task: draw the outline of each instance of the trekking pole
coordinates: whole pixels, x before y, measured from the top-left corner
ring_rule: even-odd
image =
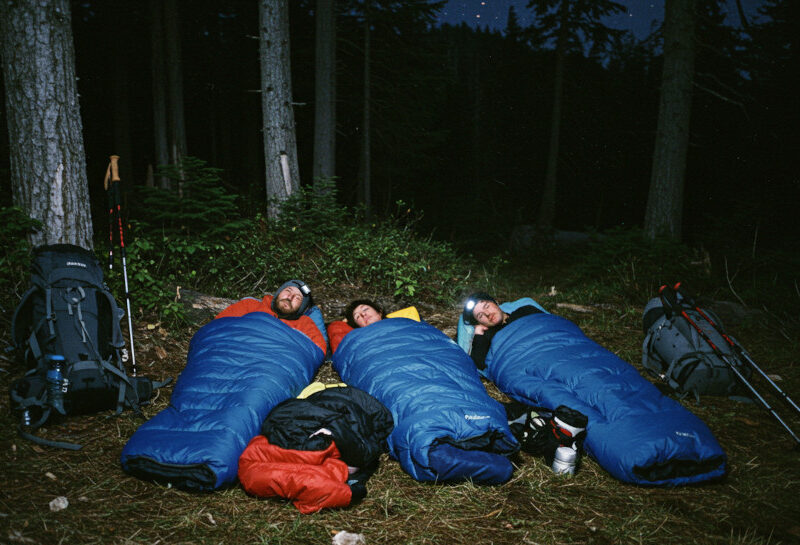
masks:
[[[737,367],[715,344],[682,307],[677,298],[677,293],[674,288],[664,285],[659,289],[659,294],[663,305],[674,313],[679,314],[696,330],[701,337],[712,349],[715,354],[730,367],[733,372],[752,393],[758,400],[789,433],[799,446],[800,444],[800,439],[761,395],[757,391],[752,384],[748,381]]]
[[[108,266],[109,270],[113,270],[113,251],[114,205],[112,196],[109,190],[109,183],[111,176],[111,165],[109,162],[104,180],[104,189],[106,190],[108,201],[109,214],[108,218],[109,230],[108,247],[109,245],[108,256]]]
[[[720,326],[699,307],[694,299],[681,285],[681,282],[674,285],[674,291],[680,295],[686,303],[699,313],[725,340],[737,353],[741,356],[777,391],[779,395],[800,414],[800,407],[790,398],[788,394],[779,387],[755,362],[746,350],[740,344],[725,333]]]
[[[120,252],[123,270],[124,286],[126,301],[132,365],[131,370],[131,374],[134,378],[137,374],[131,313],[131,301],[129,289],[126,262],[126,250],[124,241],[120,199],[119,185],[120,179],[118,172],[118,164],[119,156],[111,155],[104,185],[109,195],[109,199],[112,204],[112,208],[116,216],[119,230],[120,248]]]

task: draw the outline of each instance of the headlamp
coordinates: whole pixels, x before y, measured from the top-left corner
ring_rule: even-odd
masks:
[[[496,303],[495,299],[487,293],[483,292],[477,292],[470,295],[465,302],[462,316],[464,323],[471,325],[475,325],[477,321],[473,315],[473,311],[479,301],[489,301]]]

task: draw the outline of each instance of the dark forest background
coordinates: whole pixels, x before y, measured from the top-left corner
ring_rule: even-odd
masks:
[[[546,168],[554,71],[554,51],[539,43],[535,30],[519,28],[513,15],[505,32],[435,25],[430,12],[401,8],[397,2],[372,16],[372,189],[376,214],[394,214],[399,200],[423,216],[418,226],[444,240],[506,247],[515,226],[535,223]],[[684,205],[684,241],[719,246],[797,247],[798,230],[794,216],[800,200],[798,169],[800,109],[797,92],[800,8],[797,2],[769,0],[748,28],[725,27],[723,7],[716,2],[702,2]],[[661,39],[658,31],[642,41],[625,32],[603,51],[570,54],[566,60],[555,228],[596,231],[642,224],[651,172],[661,72]],[[179,1],[188,154],[220,168],[227,190],[240,196],[242,213],[249,216],[265,209],[258,36],[258,3],[251,0]],[[143,184],[154,161],[148,3],[107,0],[72,2],[73,29],[88,172],[95,224],[102,226],[106,211],[100,183],[110,154],[121,154],[122,181],[131,206],[137,206],[130,187]],[[361,3],[337,3],[337,195],[343,205],[357,205],[363,64]],[[293,93],[302,184],[311,184],[314,118],[314,1],[292,0],[290,6]],[[3,204],[10,204],[7,130],[0,134],[0,175]]]

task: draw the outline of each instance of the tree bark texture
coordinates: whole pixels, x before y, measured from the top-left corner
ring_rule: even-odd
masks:
[[[314,151],[313,177],[315,182],[322,179],[329,179],[335,176],[335,139],[336,121],[335,94],[336,78],[335,73],[336,53],[335,10],[335,0],[317,0],[315,17],[316,21],[315,100]]]
[[[371,60],[370,21],[368,13],[365,7],[364,34],[364,41],[363,45],[364,57],[363,88],[362,121],[362,139],[360,169],[361,198],[365,208],[366,217],[370,218],[372,214],[371,165],[371,142],[370,127],[371,121],[370,116],[371,98],[370,65]]]
[[[551,126],[547,166],[542,199],[539,210],[537,225],[540,229],[551,229],[554,224],[556,204],[557,182],[557,171],[559,156],[561,115],[563,91],[565,51],[564,39],[563,35],[556,47],[556,58],[553,99],[553,106],[551,118]]]
[[[132,156],[130,113],[129,89],[130,83],[127,67],[123,62],[116,62],[113,69],[114,79],[113,83],[114,103],[113,119],[114,125],[114,146],[111,152],[120,156],[119,167],[119,173],[121,180],[125,183],[133,182]],[[115,58],[122,58],[123,53],[115,40]]]
[[[266,194],[271,203],[268,209],[269,216],[274,218],[278,211],[273,202],[285,200],[299,188],[299,172],[292,98],[289,40],[289,17],[287,0],[261,0],[259,7],[260,29],[260,47],[262,106],[266,176]]]
[[[43,228],[31,236],[32,245],[70,243],[89,249],[93,247],[93,238],[84,146],[76,80],[70,5],[69,0],[21,0],[0,3],[0,34],[5,82],[6,106],[10,153],[11,179],[14,203],[32,217],[43,222]]]
[[[563,95],[564,67],[567,47],[570,19],[570,4],[564,0],[559,6],[559,27],[555,55],[555,68],[553,98],[553,105],[551,115],[551,125],[546,176],[537,221],[537,227],[545,230],[553,228],[555,218],[557,185],[557,176],[560,145],[560,138],[561,116]]]
[[[160,0],[151,0],[150,4],[151,26],[151,61],[154,135],[155,149],[155,167],[169,164],[169,148],[167,134],[166,78],[164,39],[164,18]],[[171,180],[164,176],[160,176],[157,185],[163,189],[171,189]]]
[[[645,216],[645,231],[650,240],[663,235],[680,241],[682,218],[684,182],[689,134],[694,66],[694,52],[695,0],[667,0],[665,7],[664,46],[664,60],[658,122],[650,185]]]
[[[184,106],[182,64],[180,40],[180,29],[177,0],[167,0],[164,4],[164,33],[166,57],[170,122],[170,151],[171,163],[178,168],[187,152]]]

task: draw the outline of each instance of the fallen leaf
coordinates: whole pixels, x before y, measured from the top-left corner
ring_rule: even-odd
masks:
[[[757,426],[760,425],[756,422],[752,420],[743,417],[739,417],[735,419],[749,426]]]
[[[63,496],[59,496],[50,501],[49,506],[51,512],[57,512],[67,508],[69,505],[68,499]]]
[[[157,326],[154,324],[147,324],[146,326],[148,330],[152,330],[156,329]]]
[[[569,309],[577,312],[590,313],[594,312],[593,308],[581,305],[569,303],[557,303],[555,307]]]
[[[162,359],[166,358],[167,354],[166,350],[163,347],[157,346],[155,348],[156,355],[160,358],[158,359]]]
[[[22,543],[38,543],[34,539],[25,537],[17,530],[11,530],[8,534],[8,538],[9,542]]]
[[[45,475],[48,478],[52,480],[57,480],[57,478],[54,474],[50,472],[46,472]]]
[[[209,521],[212,525],[216,525],[216,522],[211,513],[205,513],[205,516]]]
[[[366,541],[363,534],[352,533],[345,531],[340,531],[333,536],[332,541],[332,545],[366,545]]]

